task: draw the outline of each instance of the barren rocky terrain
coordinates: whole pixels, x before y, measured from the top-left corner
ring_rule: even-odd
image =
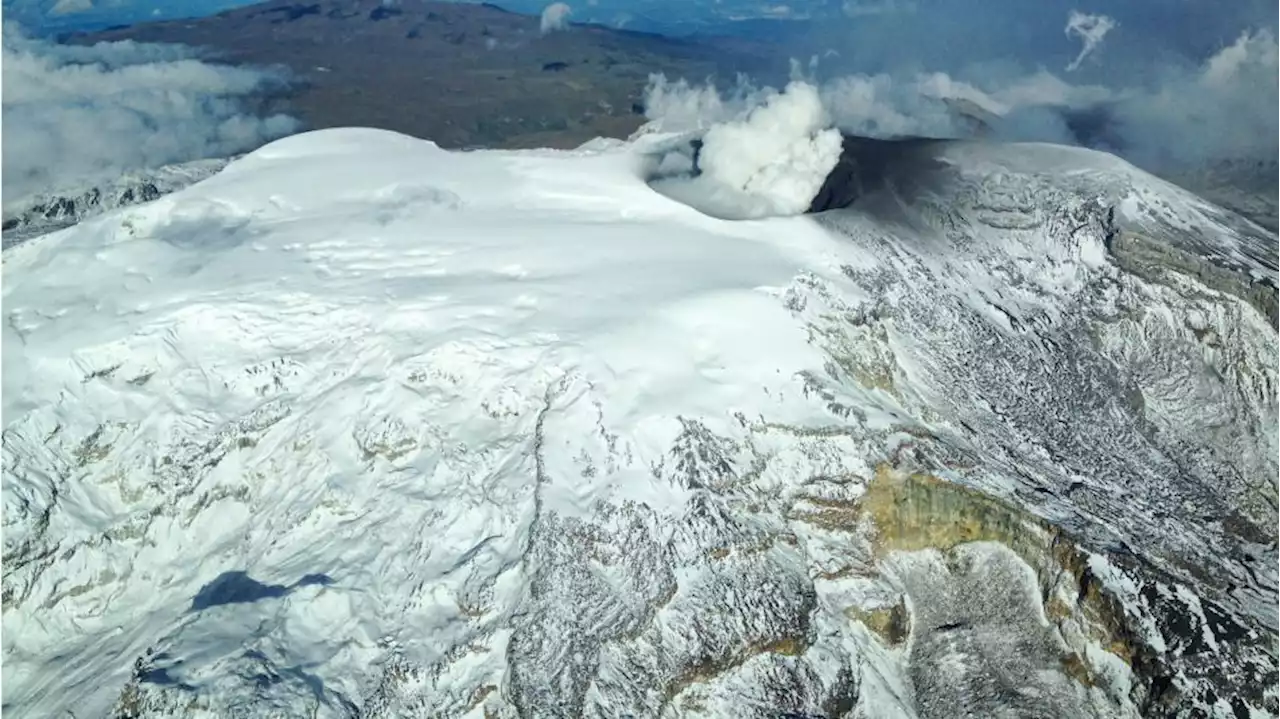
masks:
[[[765,78],[787,72],[786,60],[776,61],[770,45],[759,41],[725,38],[685,40],[590,25],[572,25],[565,31],[541,34],[539,18],[505,11],[497,6],[410,0],[387,6],[379,0],[322,0],[310,3],[280,0],[229,11],[203,19],[151,23],[76,36],[69,40],[80,43],[114,40],[183,43],[206,48],[212,57],[229,62],[286,68],[294,83],[284,106],[313,129],[348,126],[367,126],[393,130],[434,141],[445,147],[568,147],[598,136],[624,136],[641,125],[643,90],[652,72],[700,80],[710,77],[732,80],[738,72]]]

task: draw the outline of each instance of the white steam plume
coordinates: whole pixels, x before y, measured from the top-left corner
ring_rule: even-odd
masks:
[[[714,126],[704,135],[701,156],[701,169],[707,176],[752,195],[768,196],[779,214],[801,213],[805,210],[838,160],[841,150],[841,139],[838,131],[831,128],[817,89],[807,83],[791,83],[782,94],[772,97],[742,120]]]
[[[1065,67],[1067,71],[1075,71],[1087,57],[1092,54],[1108,33],[1117,26],[1115,22],[1111,17],[1100,14],[1088,14],[1073,10],[1070,14],[1064,32],[1069,37],[1075,36],[1079,38],[1083,45],[1077,57]]]
[[[727,219],[744,219],[804,213],[841,156],[842,144],[840,133],[832,127],[817,88],[804,82],[793,82],[781,93],[771,93],[742,116],[715,124],[705,133],[698,163],[701,174],[694,178],[684,174],[655,181],[654,188],[709,214]],[[662,161],[669,166],[674,164],[668,157]],[[726,112],[722,104],[714,113]]]
[[[815,67],[797,74],[816,87],[822,109],[832,126],[846,133],[882,138],[917,136],[941,138],[981,135],[997,139],[1079,143],[1114,152],[1154,172],[1227,160],[1273,161],[1277,154],[1278,48],[1274,31],[1261,30],[1242,33],[1233,43],[1189,68],[1171,65],[1144,81],[1140,78],[1103,85],[1071,83],[1042,68],[1030,74],[1013,66],[998,68],[973,67],[963,78],[943,72],[907,74],[852,74],[818,81]],[[739,122],[778,93],[775,89],[755,87],[742,77],[729,92],[653,77],[647,93],[646,114],[650,121],[642,132],[700,132],[724,123]]]
[[[3,188],[6,204],[31,194],[103,179],[130,170],[208,157],[225,156],[250,149],[297,129],[296,120],[280,115],[260,119],[243,113],[239,100],[265,89],[272,78],[255,70],[207,64],[193,57],[190,48],[120,42],[84,47],[65,46],[26,37],[16,26],[5,24],[3,40]]]
[[[707,129],[716,124],[744,118],[751,110],[765,102],[775,90],[757,88],[744,76],[739,76],[737,84],[725,93],[712,85],[692,86],[684,78],[671,83],[664,75],[650,75],[645,97],[645,109],[650,131],[679,133]]]
[[[1277,155],[1278,119],[1276,109],[1280,101],[1277,76],[1280,71],[1280,44],[1269,30],[1242,33],[1236,41],[1207,59],[1193,74],[1169,80],[1154,92],[1136,97],[1120,106],[1117,115],[1126,128],[1132,128],[1130,151],[1137,160],[1151,164],[1170,162],[1194,164],[1217,159],[1247,159],[1274,161]]]
[[[1262,79],[1275,72],[1278,62],[1278,51],[1277,40],[1268,30],[1242,33],[1233,44],[1223,49],[1211,57],[1205,64],[1199,79],[1202,85],[1212,88],[1228,87],[1243,80]],[[1272,82],[1267,84],[1275,84],[1273,77]]]
[[[821,110],[831,125],[843,132],[883,138],[909,136],[957,137],[965,133],[945,104],[951,94],[963,91],[985,97],[981,91],[961,83],[952,82],[948,76],[939,73],[908,80],[886,75],[847,75],[820,84],[814,79],[793,80],[791,88],[803,86],[817,93]],[[739,78],[737,85],[723,93],[713,86],[693,86],[683,80],[671,82],[662,76],[651,76],[646,96],[646,115],[650,122],[646,130],[652,132],[688,132],[704,130],[723,123],[743,120],[749,113],[770,101],[778,93],[773,88],[757,88],[745,78]],[[987,98],[986,102],[1002,107],[995,99]]]
[[[540,30],[543,35],[568,28],[568,19],[572,13],[571,7],[564,2],[556,2],[547,6],[542,12],[540,22]]]

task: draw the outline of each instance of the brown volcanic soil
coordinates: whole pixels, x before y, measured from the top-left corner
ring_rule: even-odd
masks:
[[[703,38],[691,41],[585,25],[541,36],[538,18],[508,12],[495,6],[413,0],[386,5],[380,0],[276,0],[200,19],[146,24],[73,37],[69,42],[83,43],[110,40],[183,43],[203,47],[219,61],[290,68],[295,80],[283,108],[314,129],[342,126],[378,127],[430,139],[446,147],[571,147],[598,136],[626,136],[642,123],[642,93],[651,72],[701,81],[713,76],[724,83],[740,72],[765,77],[786,70],[786,61],[768,45],[735,39]]]

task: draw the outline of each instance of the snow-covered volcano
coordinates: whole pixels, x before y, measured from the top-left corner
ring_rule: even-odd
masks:
[[[303,134],[263,147],[201,183],[9,249],[4,253],[4,707],[10,716],[708,717],[1257,717],[1276,712],[1277,333],[1274,325],[1275,241],[1254,226],[1103,154],[1051,146],[948,143],[898,146],[880,182],[844,186],[870,165],[848,145],[825,213],[735,222],[713,218],[654,191],[646,182],[668,137],[594,143],[575,152],[453,152],[385,131],[341,130]]]

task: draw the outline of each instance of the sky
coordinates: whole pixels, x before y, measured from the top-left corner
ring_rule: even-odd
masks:
[[[185,17],[196,17],[251,3],[244,0],[3,0],[4,19],[6,23],[20,23],[28,34],[42,36],[71,31],[100,29],[116,25]]]

